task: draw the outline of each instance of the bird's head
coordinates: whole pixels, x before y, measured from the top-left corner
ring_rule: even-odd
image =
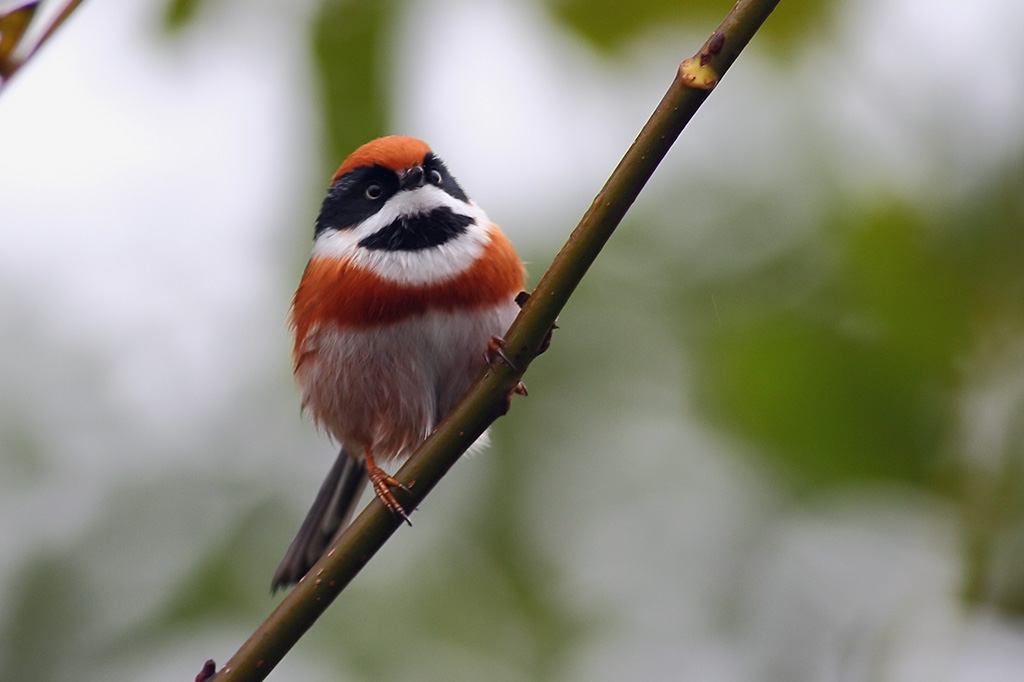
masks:
[[[390,136],[374,140],[358,148],[342,164],[334,176],[316,222],[313,256],[344,259],[388,279],[406,284],[433,284],[456,275],[470,265],[482,252],[488,241],[489,221],[483,211],[471,201],[441,159],[422,141],[406,136]]]

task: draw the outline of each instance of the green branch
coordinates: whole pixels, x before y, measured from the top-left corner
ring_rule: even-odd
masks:
[[[668,91],[541,280],[506,335],[504,351],[515,368],[498,361],[478,382],[395,476],[411,488],[410,501],[415,508],[454,463],[494,420],[507,411],[510,396],[525,370],[538,353],[555,319],[678,135],[776,5],[779,0],[740,0],[695,56],[682,62]],[[262,680],[397,529],[402,521],[374,499],[340,536],[321,559],[214,678],[215,682],[250,682]]]

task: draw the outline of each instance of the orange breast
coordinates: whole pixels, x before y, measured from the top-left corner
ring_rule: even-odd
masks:
[[[505,301],[523,289],[525,282],[524,269],[511,244],[500,230],[493,227],[490,231],[491,240],[484,252],[469,268],[451,280],[437,284],[420,286],[400,285],[382,278],[374,273],[342,259],[316,257],[309,262],[294,298],[290,322],[295,330],[295,359],[301,356],[303,340],[314,325],[334,324],[344,328],[367,328],[391,323],[432,310],[477,309]]]

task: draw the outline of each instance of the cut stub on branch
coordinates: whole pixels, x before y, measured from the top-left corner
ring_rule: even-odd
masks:
[[[195,676],[195,682],[207,682],[212,679],[216,672],[216,665],[213,659],[209,659],[204,664],[202,670]]]
[[[554,330],[559,328],[557,324],[552,324],[551,328],[547,332],[537,351],[538,356],[543,353],[550,347]],[[530,293],[522,290],[514,299],[517,304],[521,309],[530,298]]]
[[[686,59],[682,62],[679,68],[679,76],[684,84],[692,88],[704,90],[712,90],[718,82],[718,75],[715,70],[706,64],[701,64],[700,55]]]
[[[725,44],[725,34],[720,32],[715,32],[696,55],[683,61],[679,68],[679,76],[685,85],[690,87],[705,90],[713,90],[719,79],[719,74],[709,64],[713,57],[721,52]]]

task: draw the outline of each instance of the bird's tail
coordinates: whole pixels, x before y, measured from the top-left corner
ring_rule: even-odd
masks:
[[[325,479],[297,535],[288,549],[273,578],[272,592],[299,581],[322,555],[338,533],[346,526],[367,480],[366,466],[363,462],[352,457],[343,447],[335,463]]]

